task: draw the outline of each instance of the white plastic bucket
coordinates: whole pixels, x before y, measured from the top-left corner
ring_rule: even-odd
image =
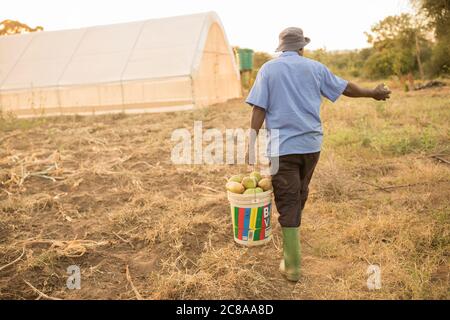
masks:
[[[230,207],[233,225],[234,240],[239,244],[246,246],[256,246],[263,245],[270,241],[272,237],[271,221],[272,209],[272,191],[268,191],[263,193],[258,193],[250,195],[244,195],[228,192],[228,199],[230,203]]]

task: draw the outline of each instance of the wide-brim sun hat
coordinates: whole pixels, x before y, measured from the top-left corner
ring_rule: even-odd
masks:
[[[290,27],[285,29],[280,33],[279,38],[279,45],[276,50],[277,52],[288,51],[297,51],[303,48],[311,42],[310,38],[304,36],[303,29],[295,27]]]

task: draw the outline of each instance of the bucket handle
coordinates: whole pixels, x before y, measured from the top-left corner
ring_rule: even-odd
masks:
[[[253,203],[255,204],[259,202],[257,198],[256,194],[255,192],[254,197],[252,200],[252,204]]]

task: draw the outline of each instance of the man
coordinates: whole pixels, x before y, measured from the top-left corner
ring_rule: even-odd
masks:
[[[279,165],[276,172],[271,172],[276,205],[280,215],[279,222],[282,228],[284,258],[280,264],[280,271],[291,281],[298,281],[300,277],[300,240],[299,235],[302,211],[308,198],[308,187],[320,155],[323,134],[320,116],[320,109],[322,96],[334,102],[343,94],[348,97],[366,97],[384,101],[390,97],[390,91],[382,84],[373,89],[365,89],[336,76],[323,64],[303,57],[304,48],[310,41],[300,28],[286,28],[280,35],[278,51],[282,53],[279,57],[263,65],[258,74],[246,102],[253,107],[251,123],[252,133],[247,154],[247,160],[253,163],[254,145],[258,133],[264,121],[269,132],[269,140],[268,157]]]

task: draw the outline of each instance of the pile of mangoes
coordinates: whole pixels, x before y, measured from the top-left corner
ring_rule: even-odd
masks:
[[[242,194],[249,195],[258,193],[262,193],[267,191],[272,190],[272,185],[270,177],[263,177],[260,173],[256,171],[247,176],[242,174],[235,175],[231,177],[228,181],[226,185],[226,189],[230,192],[237,194]]]

